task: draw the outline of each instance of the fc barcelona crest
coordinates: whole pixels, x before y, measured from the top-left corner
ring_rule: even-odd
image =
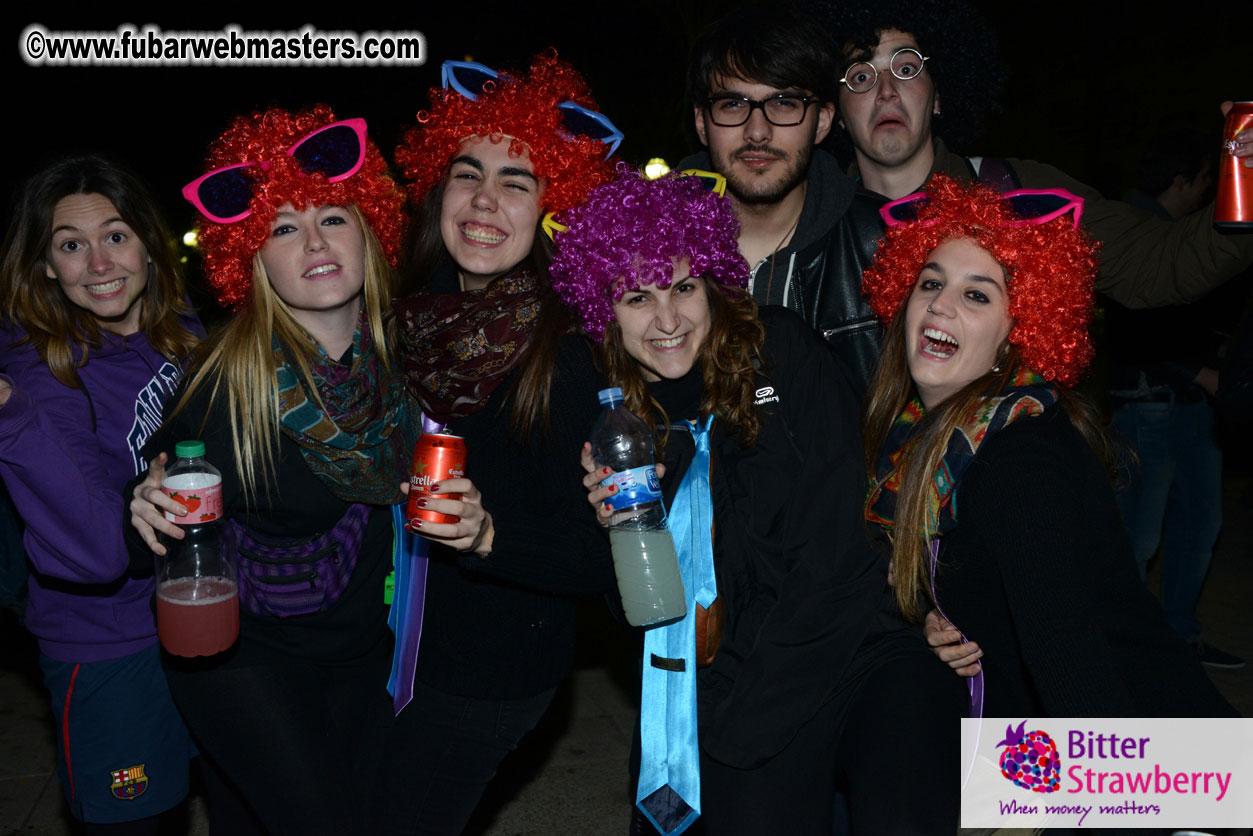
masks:
[[[111,790],[114,796],[123,800],[133,799],[144,793],[148,786],[149,780],[144,772],[145,764],[123,769],[110,772],[112,779]]]

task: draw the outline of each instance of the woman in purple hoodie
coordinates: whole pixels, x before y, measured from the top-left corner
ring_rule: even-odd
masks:
[[[122,532],[125,483],[147,468],[140,449],[162,420],[163,405],[183,372],[185,360],[204,332],[184,299],[183,280],[154,200],[136,176],[113,162],[95,155],[62,159],[34,175],[20,191],[0,270],[0,473],[26,525],[25,548],[31,567],[26,625],[36,635],[58,732],[58,770],[72,816],[86,823],[86,833],[156,834],[160,814],[178,804],[187,793],[188,761],[195,752],[172,702],[160,662],[152,608],[153,576],[131,574]]]

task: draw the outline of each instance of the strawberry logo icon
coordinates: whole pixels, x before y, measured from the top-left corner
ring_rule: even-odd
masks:
[[[999,764],[1003,776],[1016,785],[1033,792],[1044,793],[1056,792],[1059,788],[1060,778],[1060,760],[1056,744],[1046,732],[1038,730],[1025,731],[1025,719],[1015,730],[1012,726],[1007,726],[1005,739],[996,745],[1005,747],[1000,756]]]
[[[204,522],[213,520],[217,518],[217,513],[207,512],[200,515],[200,521]]]
[[[193,494],[194,495],[189,495],[185,498],[179,498],[186,508],[189,515],[201,507],[202,502],[201,498]]]

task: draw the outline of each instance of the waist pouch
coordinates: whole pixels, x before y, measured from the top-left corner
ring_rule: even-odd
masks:
[[[363,504],[352,504],[333,528],[320,534],[292,540],[267,538],[228,517],[223,535],[223,548],[236,556],[238,572],[238,593],[240,608],[253,614],[280,618],[326,611],[339,600],[347,586],[356,566],[372,508]]]

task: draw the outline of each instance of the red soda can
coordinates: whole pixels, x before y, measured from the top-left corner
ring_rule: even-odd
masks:
[[[1253,228],[1253,169],[1244,165],[1244,158],[1234,156],[1235,138],[1238,134],[1253,127],[1253,101],[1235,103],[1227,116],[1223,132],[1223,152],[1220,156],[1218,171],[1214,218],[1215,225],[1224,228],[1244,229]]]
[[[460,521],[459,517],[436,512],[416,506],[417,500],[433,498],[461,500],[461,493],[431,494],[428,487],[450,478],[461,478],[465,477],[466,445],[462,437],[437,433],[424,433],[415,446],[406,515],[407,520],[419,519],[426,522],[454,524]]]

